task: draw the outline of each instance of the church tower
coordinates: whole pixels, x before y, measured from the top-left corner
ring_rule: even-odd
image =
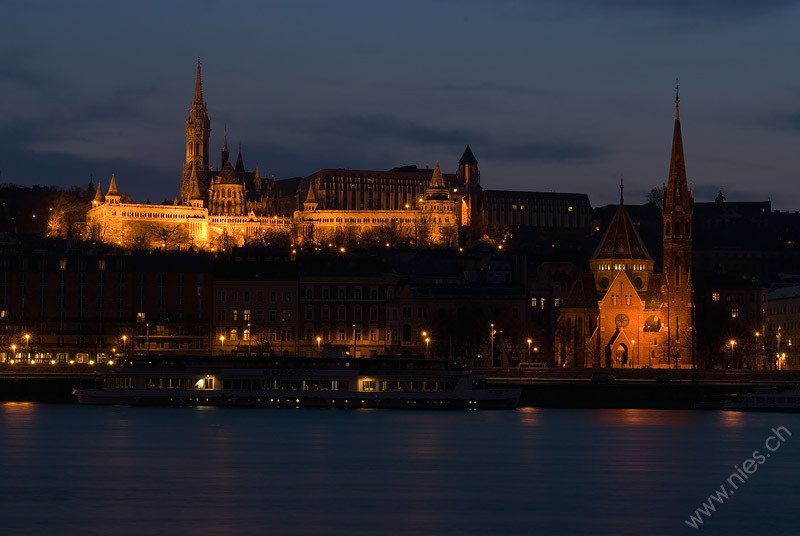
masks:
[[[184,166],[180,192],[182,202],[187,203],[190,199],[191,179],[193,167],[199,174],[209,170],[209,150],[210,122],[202,93],[201,62],[198,57],[194,98],[186,122],[186,158]]]
[[[664,299],[667,311],[667,353],[673,364],[677,363],[681,366],[693,366],[694,331],[693,318],[693,293],[691,273],[692,255],[692,229],[693,195],[688,186],[686,174],[679,114],[679,99],[676,85],[675,116],[671,156],[668,181],[663,197],[663,275]]]

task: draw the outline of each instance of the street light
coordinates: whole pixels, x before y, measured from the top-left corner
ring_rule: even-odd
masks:
[[[357,357],[357,345],[356,328],[356,324],[354,323],[352,324],[354,336],[353,353],[353,358]]]
[[[16,348],[17,348],[16,344],[12,344],[11,346],[12,352],[12,365],[16,357]]]
[[[496,332],[494,328],[494,324],[492,322],[490,325],[490,349],[489,362],[489,366],[492,367],[494,363],[494,336]]]
[[[122,335],[122,337],[121,337],[123,342],[122,349],[123,353],[123,357],[126,356],[126,349],[127,339],[127,335]]]
[[[528,338],[527,341],[528,350],[527,355],[527,361],[530,362],[531,360],[531,346],[532,342],[533,342],[531,338]]]
[[[224,351],[224,345],[225,337],[224,335],[220,335],[219,339],[221,343],[221,351],[225,352]]]
[[[249,323],[247,324],[248,342],[248,355],[250,355],[251,351],[251,341],[252,337],[251,328],[251,324]]]
[[[425,339],[426,345],[426,358],[429,358],[429,348],[430,338],[426,337]]]
[[[28,355],[29,359],[31,357],[30,352],[31,348],[30,347],[30,334],[26,333],[24,336],[26,343]]]
[[[734,366],[734,349],[736,342],[733,338],[728,342],[730,343],[731,357],[730,364],[732,369]]]
[[[321,344],[322,338],[319,336],[317,336],[316,339],[318,346],[318,350],[320,354],[320,358],[322,356],[321,349]]]

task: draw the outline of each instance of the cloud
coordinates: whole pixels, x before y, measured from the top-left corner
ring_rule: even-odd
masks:
[[[585,143],[553,140],[554,141],[536,141],[518,145],[496,145],[491,152],[493,158],[514,161],[525,161],[545,163],[576,164],[599,160],[609,154],[606,149],[595,145]]]
[[[588,4],[593,4],[603,8],[613,8],[621,10],[643,12],[656,12],[678,17],[684,17],[688,21],[697,16],[731,19],[750,19],[761,16],[799,4],[798,0],[686,0],[582,0]]]
[[[769,130],[786,131],[795,131],[800,132],[800,111],[778,114],[772,114],[761,118],[756,121],[760,126]]]

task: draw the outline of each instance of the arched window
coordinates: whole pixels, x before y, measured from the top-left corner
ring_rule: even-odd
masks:
[[[666,236],[670,236],[671,230],[671,226],[670,221],[667,221],[665,224],[665,234]]]
[[[680,221],[676,221],[675,224],[674,231],[675,236],[680,237],[681,235],[681,228]]]

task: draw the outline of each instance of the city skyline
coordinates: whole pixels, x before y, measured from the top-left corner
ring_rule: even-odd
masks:
[[[105,184],[115,172],[121,190],[140,202],[174,198],[181,171],[186,111],[191,101],[196,57],[203,59],[205,97],[212,121],[211,154],[215,166],[225,131],[233,152],[241,146],[246,167],[283,178],[308,175],[322,168],[385,169],[408,164],[432,167],[437,159],[445,172],[453,172],[464,145],[471,144],[481,165],[485,187],[499,189],[587,192],[594,206],[614,203],[620,174],[625,177],[628,202],[644,202],[646,191],[667,181],[675,76],[680,78],[687,173],[698,201],[711,201],[721,187],[729,200],[773,200],[774,208],[791,211],[800,206],[800,198],[787,190],[800,167],[793,157],[800,127],[798,76],[773,59],[797,39],[790,31],[800,12],[795,2],[706,2],[699,9],[686,2],[650,2],[646,8],[624,0],[609,4],[586,0],[564,6],[548,0],[527,5],[442,2],[392,6],[348,1],[334,7],[320,2],[218,5],[212,2],[168,6],[152,17],[153,3],[143,9],[88,2],[66,7],[56,4],[14,5],[0,65],[7,109],[0,123],[0,183],[85,185],[91,176]]]

